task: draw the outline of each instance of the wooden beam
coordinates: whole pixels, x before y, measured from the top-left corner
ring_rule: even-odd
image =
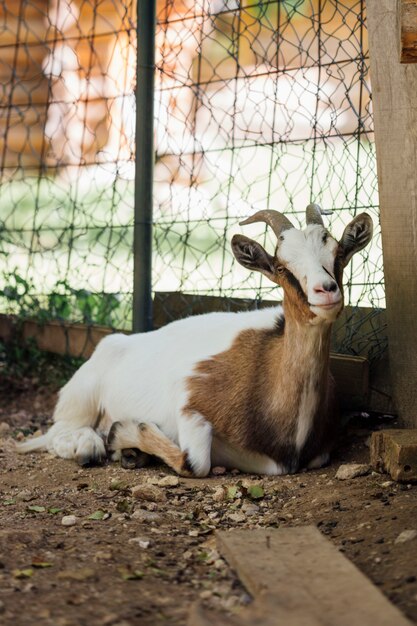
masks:
[[[218,623],[247,626],[254,624],[261,626],[375,626],[411,626],[410,622],[383,595],[372,583],[313,526],[286,528],[221,531],[216,533],[219,550],[233,568],[248,591],[255,599],[254,603],[229,622],[224,619]],[[217,622],[203,609],[193,607],[187,626],[214,626]]]
[[[398,25],[399,39],[400,59],[401,63],[417,63],[417,0],[398,0]]]
[[[400,65],[397,52],[396,0],[367,0],[367,15],[370,49],[371,71],[380,203],[380,219],[381,223],[386,293],[389,348],[391,369],[396,409],[406,425],[417,426],[417,327],[416,320],[417,298],[417,129],[417,65]]]

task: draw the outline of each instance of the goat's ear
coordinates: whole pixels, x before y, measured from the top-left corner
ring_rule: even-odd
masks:
[[[235,257],[240,264],[251,271],[259,271],[274,281],[275,270],[274,265],[274,257],[268,254],[262,246],[253,240],[242,235],[234,235],[231,242],[233,252]]]
[[[343,260],[344,266],[346,266],[354,254],[364,248],[371,240],[373,232],[373,222],[370,216],[365,213],[361,213],[354,218],[346,227],[339,243],[341,254]]]

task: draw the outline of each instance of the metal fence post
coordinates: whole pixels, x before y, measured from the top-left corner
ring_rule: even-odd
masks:
[[[154,143],[153,139],[154,103],[155,41],[156,0],[137,0],[137,59],[136,108],[136,155],[135,178],[134,235],[133,325],[133,332],[144,332],[152,329],[152,220]]]

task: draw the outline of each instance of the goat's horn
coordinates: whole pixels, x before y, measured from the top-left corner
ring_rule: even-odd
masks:
[[[322,217],[322,212],[321,207],[317,204],[309,204],[306,209],[306,221],[307,225],[312,224],[316,224],[324,226],[324,223]]]
[[[256,213],[250,217],[240,223],[240,225],[245,225],[257,222],[266,222],[272,229],[277,238],[279,237],[282,231],[289,229],[294,227],[288,218],[281,213],[277,211],[273,210],[261,210]]]

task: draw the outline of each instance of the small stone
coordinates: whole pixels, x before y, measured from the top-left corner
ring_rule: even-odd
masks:
[[[242,512],[237,512],[233,513],[230,513],[227,515],[228,519],[234,522],[238,523],[246,521],[246,517],[244,513]]]
[[[213,500],[217,502],[223,502],[225,499],[226,501],[226,493],[222,486],[216,488],[212,496]]]
[[[134,511],[134,512],[131,516],[131,518],[139,521],[140,522],[157,522],[161,520],[161,516],[157,513],[152,511],[142,510],[144,509],[139,509]]]
[[[67,527],[72,526],[74,526],[77,522],[77,517],[74,515],[67,515],[62,517],[61,522],[62,525]]]
[[[389,481],[386,481],[382,483],[381,482],[381,487],[386,488],[391,487],[393,485],[393,481],[387,480]]]
[[[218,475],[222,475],[226,473],[226,468],[222,466],[216,466],[211,468],[211,473],[216,476]]]
[[[36,497],[33,494],[30,490],[24,489],[17,494],[15,498],[18,501],[28,502]]]
[[[199,535],[199,531],[197,530],[190,530],[188,533],[189,536],[194,537],[198,537]]]
[[[246,515],[250,516],[258,514],[260,510],[259,506],[253,503],[244,503],[241,508],[241,509]]]
[[[145,549],[149,548],[150,544],[151,544],[150,540],[146,539],[142,537],[134,537],[130,539],[129,539],[128,543],[133,543],[139,545],[140,548]]]
[[[8,435],[11,429],[10,425],[6,422],[1,422],[0,425],[0,438],[2,438]]]
[[[212,597],[213,594],[212,591],[208,590],[204,590],[200,592],[199,597],[204,600],[206,600]]]
[[[366,464],[353,464],[347,464],[341,465],[337,471],[335,478],[339,480],[346,480],[351,479],[368,474],[370,471],[370,466]]]
[[[162,502],[166,500],[166,496],[164,492],[156,486],[150,485],[138,485],[131,488],[132,495],[135,499],[148,501],[153,502]]]
[[[161,479],[156,483],[158,486],[165,487],[174,487],[179,485],[179,479],[177,476],[167,475]]]
[[[394,544],[405,543],[412,540],[414,540],[417,536],[417,530],[411,529],[409,530],[405,530],[402,532],[400,534],[395,540]]]

